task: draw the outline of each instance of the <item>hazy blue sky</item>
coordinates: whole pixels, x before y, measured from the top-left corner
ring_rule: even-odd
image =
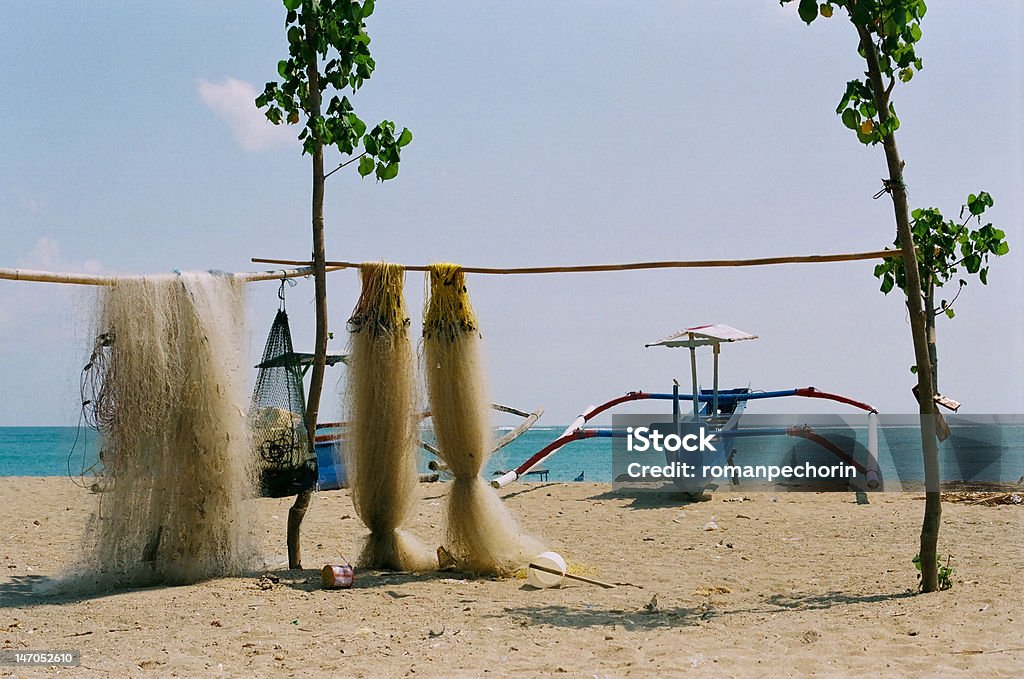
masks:
[[[852,27],[839,17],[807,27],[777,2],[518,2],[381,0],[369,25],[378,72],[352,100],[365,121],[391,118],[415,131],[397,180],[383,185],[343,172],[328,180],[328,255],[335,259],[515,265],[759,256],[869,250],[889,245],[894,232],[891,202],[871,199],[886,171],[881,148],[863,148],[833,113],[846,82],[862,72]],[[250,256],[309,256],[309,164],[288,131],[266,127],[250,102],[286,52],[279,1],[3,4],[0,44],[4,101],[0,108],[0,266],[119,273],[157,273],[177,269],[251,270]],[[881,296],[868,263],[758,268],[522,277],[471,277],[471,293],[480,315],[494,398],[523,407],[546,406],[548,424],[567,422],[583,407],[633,389],[668,390],[673,377],[689,383],[686,352],[642,345],[683,326],[720,321],[761,335],[761,340],[723,348],[723,384],[769,389],[812,385],[869,401],[887,413],[912,412],[912,350],[904,306],[898,295]],[[1022,124],[1022,9],[1018,1],[931,2],[920,47],[926,69],[894,94],[911,203],[955,214],[968,193],[986,189],[996,198],[989,217],[1006,232],[1013,252],[994,264],[987,289],[974,282],[963,292],[955,321],[940,320],[940,387],[972,412],[1024,412]],[[88,353],[88,316],[95,291],[0,280],[0,426],[76,422],[78,375]],[[358,294],[356,272],[329,276],[334,350],[344,349],[344,323]],[[249,334],[254,364],[276,306],[275,283],[252,284]],[[312,282],[301,280],[288,299],[298,347],[312,347]],[[423,286],[419,275],[409,275],[406,294],[417,326]],[[343,372],[335,367],[327,379],[332,393]],[[817,404],[779,403],[788,412]],[[331,394],[324,413],[338,408]]]

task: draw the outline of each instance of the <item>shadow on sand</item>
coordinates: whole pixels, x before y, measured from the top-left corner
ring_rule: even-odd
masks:
[[[543,483],[531,483],[527,485],[518,486],[519,489],[506,493],[502,491],[497,491],[503,499],[507,499],[521,495],[546,490],[552,487],[560,486],[565,484],[560,482],[547,482]],[[426,495],[421,499],[425,500],[440,500],[447,497],[447,492],[440,492],[442,493]]]
[[[369,589],[382,589],[387,594],[397,599],[404,598],[412,594],[389,591],[388,587],[450,579],[462,581],[499,581],[503,579],[491,576],[449,571],[429,571],[421,573],[380,571],[356,568],[356,576],[350,589],[356,590]],[[257,575],[258,579],[273,578],[273,583],[296,590],[309,592],[321,589],[321,569],[302,569],[298,570],[279,570]]]
[[[511,617],[525,624],[541,624],[574,629],[620,625],[629,630],[692,625],[740,614],[764,614],[814,611],[861,604],[870,604],[908,598],[916,595],[910,591],[869,595],[853,595],[832,591],[800,596],[772,595],[764,597],[761,605],[743,608],[733,608],[710,602],[705,602],[693,607],[683,607],[657,608],[653,611],[642,608],[638,610],[608,609],[586,605],[581,608],[573,608],[561,605],[507,607],[501,615],[491,615],[486,617]]]
[[[610,490],[590,497],[589,500],[632,500],[625,507],[632,509],[654,509],[686,506],[711,501],[712,494],[701,494],[678,492],[651,492],[624,489],[620,490]]]
[[[171,585],[158,585],[127,587],[122,588],[93,586],[73,581],[69,584],[63,580],[40,575],[19,576],[12,576],[9,582],[0,583],[0,610],[5,609],[32,606],[59,605],[103,598],[138,591],[166,588]]]
[[[894,592],[865,595],[852,595],[837,591],[823,592],[825,593],[792,596],[777,594],[766,596],[763,600],[766,608],[753,610],[752,612],[768,612],[822,610],[840,606],[862,604],[871,604],[914,597],[916,593],[910,590],[905,590],[900,592]]]
[[[524,624],[543,624],[561,628],[578,629],[594,627],[608,627],[620,625],[629,630],[692,625],[721,616],[722,612],[709,605],[704,604],[696,607],[677,607],[657,609],[654,613],[643,610],[608,609],[589,606],[581,608],[573,608],[562,605],[512,607],[504,608],[504,613],[484,616],[490,618],[505,618],[510,617]]]

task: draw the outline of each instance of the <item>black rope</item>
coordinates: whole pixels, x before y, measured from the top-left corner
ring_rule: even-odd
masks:
[[[873,195],[873,199],[877,200],[882,196],[887,193],[891,195],[896,187],[902,188],[905,194],[907,193],[906,186],[902,179],[890,180],[882,178],[883,188]]]
[[[285,298],[286,286],[290,287],[294,287],[298,284],[293,280],[286,277],[282,277],[280,285],[277,294],[280,301],[279,308],[280,311],[285,311]]]

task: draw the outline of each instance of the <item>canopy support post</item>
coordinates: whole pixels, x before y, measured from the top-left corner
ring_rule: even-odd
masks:
[[[700,404],[699,399],[699,390],[697,373],[696,354],[696,342],[694,333],[689,333],[691,360],[692,391],[693,395],[693,409],[694,421],[698,421]]]
[[[712,416],[717,416],[718,412],[719,392],[719,363],[720,343],[716,342],[713,345],[714,374],[713,379],[713,397]]]
[[[679,384],[677,380],[673,380],[673,427],[677,436],[682,436],[681,425],[680,401],[679,396]]]

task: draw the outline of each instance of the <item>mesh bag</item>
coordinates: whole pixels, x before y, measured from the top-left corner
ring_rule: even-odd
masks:
[[[315,451],[311,449],[304,421],[305,405],[302,368],[299,357],[294,353],[287,313],[281,308],[274,319],[259,368],[250,411],[250,419],[253,445],[256,453],[257,479],[263,497],[281,497],[295,495],[314,486],[319,478]]]

